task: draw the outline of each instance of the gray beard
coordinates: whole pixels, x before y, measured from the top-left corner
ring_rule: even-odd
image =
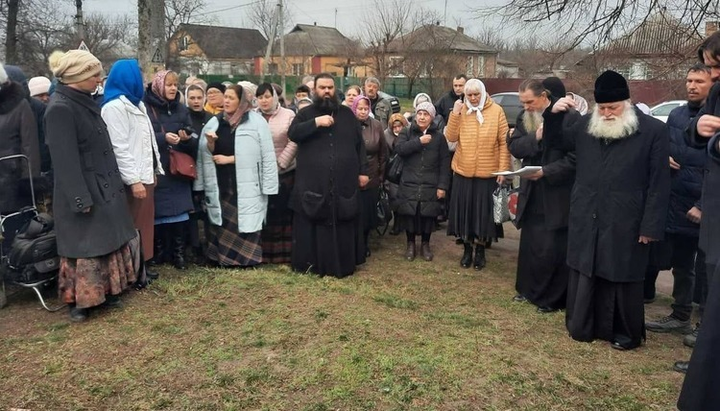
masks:
[[[523,125],[527,133],[533,133],[539,129],[543,122],[543,118],[541,114],[537,112],[524,111],[522,117]]]
[[[629,103],[621,116],[612,121],[606,121],[600,114],[596,104],[591,115],[588,127],[588,133],[597,138],[608,140],[617,140],[628,137],[638,131],[639,123],[638,117],[634,109],[633,105]]]

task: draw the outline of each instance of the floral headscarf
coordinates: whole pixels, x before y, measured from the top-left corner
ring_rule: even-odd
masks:
[[[151,86],[151,90],[156,96],[160,97],[163,101],[167,101],[165,94],[165,79],[167,75],[172,71],[168,70],[163,70],[157,72],[154,77]]]

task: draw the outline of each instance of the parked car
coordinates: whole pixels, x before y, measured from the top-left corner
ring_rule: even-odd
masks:
[[[397,97],[388,94],[382,91],[379,91],[378,94],[382,99],[386,99],[390,101],[392,110],[392,113],[399,113],[401,110],[401,106],[399,101]]]
[[[503,92],[491,95],[491,97],[496,104],[499,104],[503,108],[509,127],[514,128],[518,116],[523,109],[523,107],[519,99],[519,92]]]
[[[686,100],[673,100],[658,104],[650,109],[650,114],[651,116],[660,120],[666,122],[669,115],[672,110],[680,106],[688,104]]]

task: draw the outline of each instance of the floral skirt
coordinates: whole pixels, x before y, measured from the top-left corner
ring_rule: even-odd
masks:
[[[119,295],[137,281],[137,270],[135,266],[130,244],[128,243],[112,253],[100,257],[75,259],[66,257],[61,257],[58,281],[59,297],[65,303],[75,303],[78,308],[87,308],[97,306],[105,302],[106,294]]]

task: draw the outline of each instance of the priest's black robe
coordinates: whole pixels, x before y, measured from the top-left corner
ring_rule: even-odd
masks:
[[[553,114],[548,109],[544,114],[544,142],[550,146],[574,151],[576,155],[576,179],[572,190],[568,229],[568,265],[571,269],[566,324],[572,338],[583,341],[599,338],[618,343],[623,348],[634,348],[640,345],[644,334],[643,280],[649,254],[649,245],[639,243],[639,237],[644,236],[658,240],[663,239],[669,199],[670,171],[667,162],[669,155],[669,135],[665,124],[635,109],[639,125],[636,132],[624,138],[612,140],[601,139],[587,133],[590,115],[582,116],[575,112]]]
[[[510,153],[516,158],[521,159],[523,166],[542,166],[543,177],[536,181],[522,179],[519,190],[516,224],[521,231],[516,283],[516,291],[536,306],[563,309],[566,305],[568,279],[567,254],[567,231],[570,202],[570,194],[575,176],[575,154],[561,149],[549,147],[542,140],[537,140],[535,131],[528,132],[524,125],[521,112],[516,121],[516,127],[507,142]]]
[[[298,145],[295,183],[289,204],[294,213],[291,265],[294,270],[338,277],[344,277],[353,273],[357,265],[364,263],[365,259],[362,237],[359,227],[359,175],[367,175],[367,161],[361,126],[349,108],[341,106],[333,113],[325,113],[313,105],[299,111],[289,128],[288,137]],[[330,127],[316,127],[315,118],[326,114],[332,114],[335,123]]]

